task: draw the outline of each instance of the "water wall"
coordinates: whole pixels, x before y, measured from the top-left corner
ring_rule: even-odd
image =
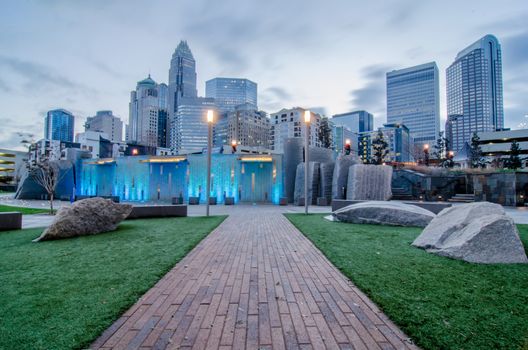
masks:
[[[119,196],[122,201],[157,201],[170,202],[173,197],[182,197],[186,203],[190,197],[199,197],[201,203],[205,203],[207,180],[207,155],[201,154],[196,155],[159,157],[139,156],[122,157],[114,159],[86,160],[81,164],[77,191],[77,195],[106,196]],[[283,183],[282,156],[278,155],[269,156],[233,154],[213,154],[211,165],[211,179],[210,196],[216,198],[218,203],[223,203],[226,197],[234,197],[235,202],[243,201],[252,202],[267,202],[278,203],[283,194]]]

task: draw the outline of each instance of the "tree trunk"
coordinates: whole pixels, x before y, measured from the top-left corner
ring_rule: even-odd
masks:
[[[53,191],[52,194],[51,192],[49,196],[50,200],[50,215],[53,215],[53,202],[54,196]]]

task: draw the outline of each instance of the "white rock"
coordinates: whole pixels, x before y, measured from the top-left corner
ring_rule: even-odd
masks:
[[[516,226],[511,218],[507,216],[501,205],[485,202],[477,202],[445,209],[439,213],[415,240],[412,245],[439,255],[475,263],[527,263],[528,260]]]

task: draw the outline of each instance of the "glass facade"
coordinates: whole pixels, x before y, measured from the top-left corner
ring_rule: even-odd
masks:
[[[208,133],[208,126],[206,118],[208,110],[214,110],[215,122],[218,122],[218,113],[216,109],[215,102],[213,98],[194,97],[196,98],[181,98],[179,102],[177,111],[172,125],[171,126],[174,137],[172,141],[173,151],[178,154],[193,152],[199,152],[207,147]]]
[[[215,78],[206,82],[206,97],[214,98],[218,108],[221,113],[228,112],[234,110],[236,106],[244,104],[252,105],[254,109],[258,109],[257,104],[257,84],[247,79],[229,78]]]
[[[73,142],[74,138],[74,117],[72,113],[63,109],[55,109],[47,112],[45,119],[44,138],[48,140],[57,140],[67,142]]]
[[[357,111],[346,113],[341,114],[333,115],[331,121],[336,126],[344,126],[352,132],[356,134],[360,132],[373,131],[373,115],[366,111],[360,110],[362,111]]]
[[[159,96],[158,85],[149,75],[146,79],[142,80],[137,83],[136,90],[131,92],[131,99],[129,105],[129,120],[127,141],[141,145],[154,147],[158,146],[158,121],[160,108],[159,107]]]
[[[446,133],[452,149],[456,151],[462,149],[465,142],[470,142],[473,132],[492,131],[504,129],[501,47],[498,41],[493,35],[486,35],[459,53],[454,62],[446,71],[447,81],[447,112]]]
[[[435,62],[431,62],[413,67],[388,72],[386,76],[387,90],[387,124],[404,124],[409,130],[415,142],[423,144],[434,144],[439,134],[440,128],[439,75],[438,69]]]
[[[197,77],[196,72],[196,63],[192,53],[186,41],[181,41],[177,47],[172,57],[169,70],[168,99],[168,125],[169,123],[168,144],[173,151],[177,151],[178,141],[177,129],[175,125],[183,125],[182,121],[177,120],[178,107],[182,98],[193,98],[197,97],[196,81]]]

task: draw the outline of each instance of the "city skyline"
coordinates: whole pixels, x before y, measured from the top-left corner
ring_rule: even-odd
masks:
[[[302,106],[329,115],[360,109],[374,113],[376,128],[386,122],[384,80],[385,72],[435,60],[440,69],[441,125],[446,121],[445,70],[461,49],[489,32],[497,36],[502,45],[503,59],[505,126],[514,128],[524,121],[528,108],[522,97],[528,92],[528,73],[522,70],[526,63],[528,33],[524,28],[522,20],[528,9],[527,5],[513,1],[501,6],[474,2],[457,6],[457,12],[433,4],[416,6],[406,2],[360,5],[359,11],[364,17],[375,16],[368,25],[352,15],[330,25],[314,21],[319,16],[336,15],[346,9],[345,5],[321,9],[309,2],[301,8],[308,14],[296,23],[280,26],[280,37],[271,28],[295,10],[291,4],[284,5],[284,13],[272,20],[268,19],[243,32],[239,29],[250,25],[245,16],[250,12],[268,14],[276,8],[276,4],[258,5],[260,12],[246,6],[220,8],[215,4],[203,5],[180,5],[185,12],[197,16],[187,16],[177,24],[161,20],[172,11],[160,11],[160,7],[174,5],[155,3],[146,12],[132,13],[133,6],[124,6],[123,2],[88,4],[55,1],[45,5],[34,3],[11,3],[3,5],[0,40],[5,52],[0,53],[0,85],[2,109],[0,119],[6,127],[0,133],[0,139],[5,147],[17,147],[16,131],[29,131],[38,136],[43,128],[44,112],[56,108],[66,108],[76,115],[76,133],[81,131],[85,118],[100,110],[110,109],[126,122],[130,89],[149,72],[157,82],[165,82],[171,55],[180,39],[188,40],[198,65],[198,95],[205,95],[205,81],[219,76],[242,77],[257,82],[261,92],[258,97],[262,109],[270,113],[295,106]],[[448,10],[454,19],[464,18],[467,25],[448,31],[440,14]],[[39,32],[36,27],[50,20],[57,24],[54,31]],[[209,30],[206,25],[230,11],[229,19]],[[143,34],[145,23],[157,17],[158,26]],[[391,35],[395,28],[399,30],[398,38]],[[350,50],[342,44],[354,42]],[[131,42],[131,33],[140,35]],[[145,43],[144,49],[136,43]]]

